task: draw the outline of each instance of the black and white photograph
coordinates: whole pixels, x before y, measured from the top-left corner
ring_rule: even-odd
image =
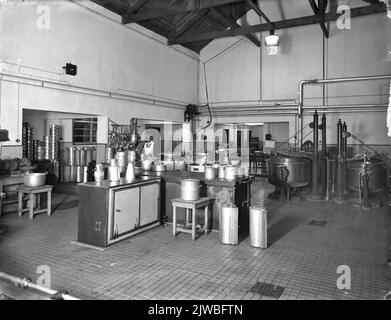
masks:
[[[166,318],[247,317],[251,308],[259,311],[267,300],[377,300],[391,300],[391,0],[0,0],[0,301],[42,300],[127,301],[134,311],[139,304],[142,318]]]

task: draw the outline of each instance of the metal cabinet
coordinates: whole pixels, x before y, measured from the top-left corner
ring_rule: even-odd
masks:
[[[113,190],[110,196],[113,197],[113,208],[112,215],[113,217],[111,227],[111,235],[112,239],[116,239],[129,232],[135,229],[139,226],[139,222],[140,188],[131,188],[117,191]]]
[[[160,225],[161,221],[160,195],[161,189],[160,179],[150,179],[152,181],[138,181],[130,183],[119,183],[115,185],[105,182],[99,187],[93,183],[79,184],[79,191],[80,201],[79,210],[78,241],[93,245],[105,247],[154,227]]]

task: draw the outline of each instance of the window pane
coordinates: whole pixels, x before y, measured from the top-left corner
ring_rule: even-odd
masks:
[[[73,143],[96,143],[97,141],[97,118],[84,118],[82,119],[74,119],[73,122]]]

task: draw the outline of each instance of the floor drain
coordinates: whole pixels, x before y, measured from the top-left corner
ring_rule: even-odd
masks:
[[[318,226],[320,227],[324,227],[328,222],[324,220],[312,220],[310,223],[310,225]]]
[[[273,297],[271,298],[279,299],[285,289],[285,287],[277,286],[270,284],[262,282],[258,282],[251,288],[250,292],[261,295],[262,296]]]

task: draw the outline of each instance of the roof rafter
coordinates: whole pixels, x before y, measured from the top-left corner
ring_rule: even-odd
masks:
[[[327,6],[327,0],[318,0],[318,6],[315,2],[315,0],[308,0],[310,4],[315,15],[317,15],[323,17],[325,13]],[[325,38],[329,38],[329,31],[326,26],[324,22],[320,21],[319,24],[325,37]]]
[[[189,35],[169,40],[168,44],[180,44],[214,39],[234,36],[251,34],[252,33],[270,31],[274,29],[283,29],[315,24],[335,21],[342,15],[342,13],[332,12],[327,12],[323,16],[317,15],[309,16],[297,18],[278,21],[273,23],[274,27],[273,28],[267,23],[249,26],[242,26],[235,29]],[[374,4],[374,5],[352,8],[350,13],[351,17],[355,17],[368,15],[378,13],[386,12],[386,6],[384,3]]]
[[[124,17],[123,22],[124,24],[144,21],[154,19],[160,18],[168,16],[175,15],[203,10],[220,6],[232,4],[245,1],[247,0],[184,0],[179,3],[167,8],[161,9],[150,10],[150,11],[133,14],[127,17]]]

